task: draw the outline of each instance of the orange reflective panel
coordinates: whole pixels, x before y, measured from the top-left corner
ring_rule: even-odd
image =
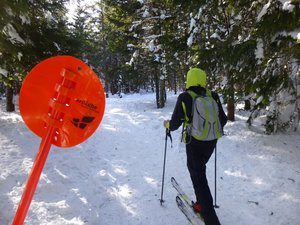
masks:
[[[85,63],[78,59],[70,56],[56,56],[45,60],[34,67],[26,77],[24,81],[20,92],[19,103],[20,113],[27,126],[37,135],[43,138],[47,132],[47,128],[54,128],[55,130],[51,144],[61,147],[69,147],[74,146],[84,141],[94,133],[101,121],[105,110],[105,97],[103,88],[99,77]]]

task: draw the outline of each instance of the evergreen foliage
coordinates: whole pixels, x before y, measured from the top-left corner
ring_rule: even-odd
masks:
[[[1,75],[0,80],[6,88],[7,100],[7,111],[14,111],[14,106],[12,99],[13,91],[17,92],[21,82],[24,77],[35,64],[48,57],[63,53],[64,51],[65,35],[67,31],[65,20],[65,16],[66,11],[63,0],[52,2],[44,0],[38,1],[6,1],[1,1],[0,10],[1,10],[0,19],[0,60],[1,62],[0,67]]]

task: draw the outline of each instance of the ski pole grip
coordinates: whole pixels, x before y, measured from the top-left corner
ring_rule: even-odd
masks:
[[[172,138],[170,129],[166,128],[166,140],[168,136],[169,137],[171,142],[171,149],[173,147],[172,144]]]

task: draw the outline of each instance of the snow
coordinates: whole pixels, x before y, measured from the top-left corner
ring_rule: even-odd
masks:
[[[58,51],[61,51],[61,49],[59,45],[57,44],[59,43],[53,42],[54,46],[56,47]]]
[[[133,54],[133,58],[137,58],[139,54],[139,52],[140,51],[136,50],[135,51]]]
[[[150,14],[148,10],[149,9],[145,9],[145,10],[142,16],[144,18],[146,18],[150,16]]]
[[[135,46],[132,44],[127,44],[127,48],[130,49],[134,48]]]
[[[14,16],[14,14],[12,10],[9,6],[6,6],[5,9],[6,13],[11,16]]]
[[[74,17],[76,13],[76,9],[79,2],[79,6],[89,6],[96,5],[94,4],[98,2],[95,0],[83,0],[79,1],[75,0],[71,0],[67,2],[66,5],[65,5],[68,11],[66,15],[67,15],[68,21],[68,22],[73,23],[74,23]],[[90,11],[92,15],[96,13],[93,13],[92,11],[88,10],[86,11]]]
[[[192,46],[193,42],[193,34],[192,32],[187,40],[187,46],[190,47]]]
[[[193,18],[191,18],[189,30],[190,33],[192,31],[195,26],[196,28],[196,20]]]
[[[295,7],[292,3],[292,1],[288,0],[277,0],[280,1],[282,4],[282,10],[286,11],[291,12],[293,11]],[[257,20],[257,22],[259,22],[263,16],[267,13],[270,6],[272,2],[271,0],[269,1],[268,2],[268,3],[264,5],[264,6],[258,15]]]
[[[264,49],[263,40],[259,38],[257,41],[257,45],[255,51],[255,53],[258,64],[261,64],[264,57]]]
[[[259,22],[263,16],[267,13],[268,8],[270,7],[271,1],[270,1],[266,4],[265,4],[261,11],[258,15],[257,20],[257,22]]]
[[[190,224],[177,208],[175,201],[176,191],[171,187],[170,179],[173,175],[189,195],[194,198],[192,186],[186,166],[185,146],[180,141],[181,128],[173,133],[173,149],[167,142],[167,155],[163,206],[160,205],[160,199],[165,138],[165,131],[162,125],[164,120],[170,118],[177,96],[169,92],[166,107],[162,109],[156,109],[155,93],[125,95],[121,98],[111,96],[107,99],[106,112],[99,128],[87,141],[75,147],[64,149],[52,146],[27,216],[25,224],[36,225],[108,225],[163,225],[167,224],[178,225]],[[300,204],[300,133],[280,134],[269,136],[259,132],[261,126],[257,123],[250,129],[246,126],[247,113],[237,108],[236,121],[228,123],[225,129],[226,134],[218,143],[217,203],[221,207],[216,210],[222,225],[242,224],[249,225],[275,224],[277,225],[300,224],[299,208]],[[13,218],[41,140],[26,127],[19,113],[17,99],[15,100],[17,113],[5,113],[5,99],[1,99],[0,105],[0,225],[10,225]],[[207,173],[212,193],[214,193],[214,154],[207,166]]]
[[[171,18],[171,16],[168,16],[164,14],[166,13],[162,12],[160,16],[160,19],[163,20],[168,19],[166,18]]]
[[[50,11],[45,11],[45,17],[48,22],[52,22],[51,21],[57,22],[56,19],[55,19]]]
[[[30,24],[31,22],[29,17],[27,16],[29,15],[22,14],[20,15],[19,16],[22,22],[22,26],[24,24]]]
[[[148,48],[150,52],[154,52],[156,48],[155,43],[154,45],[154,40],[151,40],[149,43]]]
[[[219,35],[215,32],[216,33],[214,33],[209,37],[211,38],[215,38],[221,41],[222,41]]]
[[[289,32],[285,31],[278,32],[272,37],[272,41],[274,41],[279,37],[285,37],[289,36],[292,37],[292,38],[297,40],[298,38],[299,33],[300,29],[298,28],[297,28],[294,30]]]
[[[201,6],[198,11],[198,13],[196,17],[198,21],[201,17],[202,13],[203,10]]]
[[[191,33],[190,34],[187,40],[187,46],[190,47],[192,46],[193,42],[194,34],[196,34],[198,32],[197,23],[195,19],[193,17],[192,13],[190,13],[190,19],[191,17],[190,21],[189,30],[187,30]],[[200,8],[196,17],[198,20],[202,12],[202,9]]]
[[[8,73],[8,71],[7,70],[0,67],[0,74],[6,77],[7,77]]]
[[[20,52],[18,52],[17,57],[20,62],[21,60],[23,56],[24,55]]]
[[[291,1],[289,0],[280,0],[280,1],[283,5],[282,9],[287,11],[292,12],[294,10],[295,6],[291,4]]]
[[[15,29],[9,22],[4,28],[3,30],[4,32],[8,37],[9,41],[13,44],[18,43],[25,44],[25,42],[20,36]]]
[[[263,96],[261,96],[257,99],[256,104],[256,105],[262,102],[263,98]]]

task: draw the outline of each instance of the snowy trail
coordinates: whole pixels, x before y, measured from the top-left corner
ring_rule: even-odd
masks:
[[[100,127],[92,137],[84,143],[76,147],[68,149],[62,149],[52,146],[51,150],[28,214],[26,224],[127,224],[183,224],[187,222],[178,212],[173,200],[175,193],[167,201],[164,207],[161,207],[159,202],[162,170],[162,159],[164,147],[164,130],[162,126],[162,111],[156,110],[152,95],[142,101],[117,99],[112,98],[107,105],[105,116]],[[1,200],[5,200],[8,204],[1,204],[0,224],[10,224],[20,197],[22,193],[27,174],[31,168],[40,140],[29,131],[18,116],[16,125],[6,122],[5,126],[9,127],[10,134],[6,137],[1,138],[1,152],[13,152],[6,157],[6,162],[1,155],[1,167],[13,163],[15,167],[9,167],[7,174],[2,169],[1,176],[6,186],[1,183]],[[13,140],[18,133],[24,133],[31,141],[24,145],[26,138],[21,136]],[[170,187],[165,189],[165,199],[168,195]],[[26,164],[20,175],[19,166]],[[178,216],[178,222],[174,223],[174,215]],[[10,139],[14,146],[5,144]],[[4,134],[5,127],[1,127],[1,135]],[[6,210],[9,202],[10,212]],[[21,131],[12,128],[17,126]],[[157,137],[158,130],[162,133]],[[166,210],[170,206],[173,210]],[[7,182],[12,179],[15,182]]]
[[[104,143],[103,150],[103,157],[108,159],[106,167],[101,170],[102,181],[106,182],[103,186],[108,187],[107,192],[115,198],[111,205],[106,207],[110,208],[108,215],[114,211],[118,211],[110,217],[118,217],[113,219],[114,224],[184,224],[186,222],[178,212],[176,206],[173,201],[175,194],[161,207],[159,202],[160,194],[164,144],[164,131],[162,124],[165,109],[161,110],[155,109],[155,105],[151,96],[149,99],[145,98],[141,101],[136,101],[136,99],[124,101],[121,99],[112,99],[117,102],[108,107],[103,123],[98,134],[100,143]],[[173,191],[170,187],[165,187],[164,199],[166,199],[169,192]],[[109,224],[110,216],[106,216],[104,224]],[[178,216],[178,222],[174,223],[174,215]],[[166,209],[172,207],[171,211]],[[166,184],[168,179],[166,176]],[[168,148],[170,151],[170,144]]]
[[[180,143],[180,131],[172,132],[173,140],[173,149],[168,145],[164,195],[165,202],[162,207],[159,202],[161,186],[165,131],[162,125],[163,120],[170,117],[177,97],[169,93],[167,105],[164,109],[156,109],[154,94],[136,95],[126,95],[122,98],[109,98],[103,120],[99,128],[92,137],[82,144],[72,148],[64,149],[52,147],[27,217],[26,224],[35,225],[110,225],[163,225],[167,224],[178,225],[189,224],[177,208],[175,201],[176,192],[170,182],[170,177],[174,175],[187,193],[193,198],[193,190],[186,166],[185,146]],[[269,136],[251,131],[246,127],[245,120],[248,118],[238,111],[237,121],[233,123],[229,122],[225,130],[227,134],[218,142],[218,183],[217,202],[221,207],[216,211],[223,225],[241,224],[246,225],[290,224],[295,225],[300,224],[300,145],[299,132],[294,134]],[[40,139],[27,129],[18,113],[8,114],[0,110],[0,225],[10,225],[39,145]],[[214,194],[214,154],[206,167],[212,194]]]
[[[225,129],[229,131],[229,135],[223,138],[219,143],[220,149],[220,168],[220,178],[219,187],[221,194],[219,200],[223,205],[220,215],[223,220],[224,224],[229,224],[233,221],[243,221],[243,224],[300,224],[300,218],[299,214],[300,204],[299,194],[300,186],[299,181],[300,177],[299,168],[300,168],[299,159],[300,155],[299,134],[270,136],[252,132],[246,128],[245,118],[241,117],[234,123],[229,123]],[[245,134],[242,137],[241,133]]]

